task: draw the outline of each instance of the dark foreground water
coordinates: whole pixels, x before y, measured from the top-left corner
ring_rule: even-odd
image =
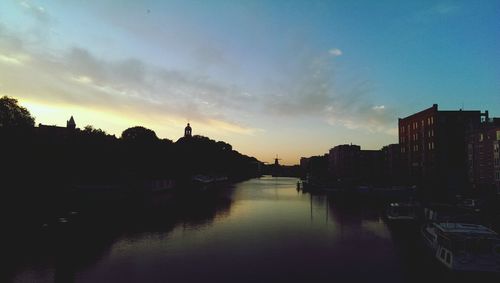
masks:
[[[162,196],[137,201],[129,207],[110,208],[106,211],[83,213],[71,223],[51,226],[28,234],[8,230],[2,237],[2,281],[25,282],[328,282],[454,282],[458,281],[485,282],[499,280],[487,274],[452,274],[441,268],[426,251],[417,232],[419,227],[392,227],[383,222],[381,206],[370,202],[346,202],[332,197],[304,194],[296,190],[297,179],[263,177],[212,192],[172,199]]]

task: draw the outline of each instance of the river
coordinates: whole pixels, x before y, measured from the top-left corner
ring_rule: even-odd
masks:
[[[210,192],[164,200],[154,199],[128,209],[102,215],[84,216],[70,229],[59,229],[12,237],[4,244],[2,277],[8,282],[334,282],[412,282],[460,280],[473,282],[479,276],[484,280],[491,279],[484,275],[455,275],[441,268],[425,250],[416,229],[396,229],[386,224],[382,216],[382,207],[369,201],[345,203],[328,196],[303,193],[296,189],[297,179],[263,177],[243,182]]]

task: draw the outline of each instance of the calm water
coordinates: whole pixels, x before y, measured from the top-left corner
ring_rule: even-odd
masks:
[[[132,207],[114,209],[101,215],[83,216],[72,226],[26,235],[15,235],[3,241],[3,279],[15,282],[277,282],[324,282],[328,281],[347,282],[415,282],[457,279],[474,282],[479,277],[483,280],[494,280],[482,274],[459,276],[447,273],[426,253],[414,227],[396,228],[389,226],[382,220],[381,208],[373,203],[343,203],[330,197],[304,194],[296,190],[297,179],[264,177],[240,183],[213,193],[173,199],[141,200]]]

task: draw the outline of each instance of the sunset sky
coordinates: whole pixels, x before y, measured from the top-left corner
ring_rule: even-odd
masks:
[[[336,144],[353,143],[367,149],[379,149],[384,145],[397,142],[397,119],[437,104],[442,110],[453,109],[490,110],[490,116],[500,116],[500,0],[456,1],[347,1],[124,1],[25,1],[1,0],[0,5],[0,94],[15,97],[36,117],[36,123],[63,125],[72,114],[79,128],[91,124],[117,136],[128,127],[141,125],[154,130],[159,137],[178,140],[188,120],[193,128],[193,133],[228,142],[240,152],[271,163],[277,153],[285,164],[298,164],[300,157],[323,154]]]

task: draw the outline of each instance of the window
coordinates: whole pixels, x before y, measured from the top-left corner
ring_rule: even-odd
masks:
[[[497,130],[496,133],[496,140],[499,141],[500,141],[500,130]]]
[[[500,181],[500,171],[496,171],[495,174],[495,179],[496,181]]]
[[[483,134],[481,134],[483,133],[479,134],[479,141],[482,142],[484,138]]]
[[[497,143],[498,144],[494,144],[494,152],[499,152],[499,144]]]

